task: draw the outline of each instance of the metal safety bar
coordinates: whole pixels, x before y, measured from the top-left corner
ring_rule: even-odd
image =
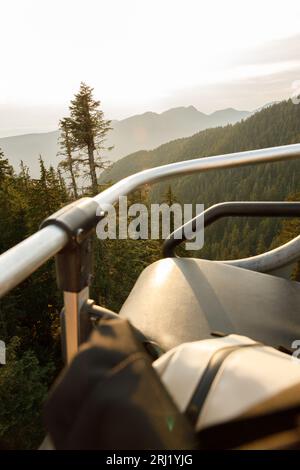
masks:
[[[59,284],[64,292],[65,305],[63,322],[65,327],[67,358],[69,362],[77,350],[80,340],[80,310],[88,299],[89,269],[91,252],[89,238],[91,231],[97,224],[106,205],[118,202],[119,197],[126,195],[147,183],[153,183],[167,178],[194,173],[226,168],[230,168],[254,164],[259,164],[292,159],[300,157],[300,143],[284,146],[227,154],[218,156],[197,158],[153,168],[139,172],[120,181],[93,198],[84,198],[71,204],[47,219],[42,225],[39,231],[4,253],[0,257],[0,297],[3,296],[34,272],[50,258],[56,255],[56,262]]]

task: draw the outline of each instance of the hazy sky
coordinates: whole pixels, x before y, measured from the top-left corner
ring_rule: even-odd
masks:
[[[106,116],[110,118],[120,118],[150,110],[160,112],[171,107],[193,105],[202,111],[209,112],[226,107],[251,110],[268,102],[291,96],[291,82],[300,79],[300,0],[225,0],[67,0],[0,0],[0,65],[0,135],[26,130],[42,130],[55,128],[58,120],[82,80],[94,87],[97,98],[101,99]]]

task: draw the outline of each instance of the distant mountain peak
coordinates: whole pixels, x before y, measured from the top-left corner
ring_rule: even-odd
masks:
[[[161,113],[161,114],[165,114],[171,112],[191,110],[198,112],[199,112],[195,106],[191,105],[187,106],[180,106],[171,108]]]
[[[108,135],[107,146],[115,146],[112,151],[102,156],[113,162],[127,155],[140,150],[151,150],[172,140],[184,137],[188,137],[204,129],[232,124],[248,116],[251,112],[242,112],[229,108],[225,110],[219,110],[211,114],[202,113],[193,105],[172,108],[161,113],[147,112],[124,119],[112,121],[112,129]],[[21,160],[30,167],[33,178],[39,175],[38,157],[41,153],[47,165],[57,166],[59,159],[57,155],[59,130],[55,132],[30,134],[0,139],[0,147],[8,157],[17,171]]]
[[[210,114],[210,116],[214,115],[230,113],[246,113],[250,114],[250,112],[245,110],[238,110],[234,108],[230,107],[222,109],[220,109],[215,111]]]

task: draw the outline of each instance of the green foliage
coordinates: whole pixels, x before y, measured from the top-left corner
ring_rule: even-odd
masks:
[[[4,182],[6,178],[12,177],[14,172],[12,167],[9,163],[8,159],[6,158],[5,157],[3,152],[0,148],[0,182],[2,183]]]
[[[74,146],[75,146],[71,130],[72,122],[71,124],[70,118],[64,118],[59,122],[60,134],[59,142],[60,146],[60,151],[58,155],[63,158],[62,159],[59,164],[59,168],[63,170],[67,177],[71,182],[71,187],[73,194],[74,198],[77,199],[78,195],[77,180],[79,172],[79,159],[73,156]]]
[[[44,397],[49,384],[54,377],[54,364],[57,370],[61,367],[59,334],[58,325],[59,312],[62,302],[61,293],[57,292],[53,259],[45,265],[3,299],[0,304],[0,339],[10,346],[7,364],[0,369],[0,440],[5,441],[5,446],[27,448],[36,446],[42,434],[42,430],[39,416],[41,399]],[[1,154],[0,167],[4,169],[0,183],[0,218],[1,222],[0,241],[0,252],[4,251],[16,244],[37,230],[42,220],[68,202],[69,198],[64,183],[53,168],[46,169],[40,157],[40,179],[36,180],[30,178],[27,168],[22,163],[20,173],[16,176]],[[48,379],[44,380],[44,371]],[[32,392],[32,403],[29,399]]]
[[[49,377],[53,376],[54,370],[54,365],[49,361],[45,366],[41,365],[35,353],[31,350],[22,351],[22,341],[17,337],[13,337],[10,341],[7,347],[6,358],[7,364],[0,368],[0,439],[1,445],[6,448],[26,449],[39,446],[43,439],[43,435],[41,421],[41,409],[49,384]]]
[[[300,234],[300,218],[284,219],[281,225],[281,229],[275,237],[272,243],[272,248],[286,243],[292,239]],[[300,261],[298,261],[295,266],[292,272],[291,277],[293,280],[300,281]],[[292,194],[287,198],[289,201],[300,201],[300,192]]]

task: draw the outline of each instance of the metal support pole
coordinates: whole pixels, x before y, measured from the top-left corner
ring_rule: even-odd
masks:
[[[44,222],[43,226],[54,225],[62,227],[68,235],[69,243],[56,256],[56,264],[57,282],[58,286],[64,293],[64,308],[61,314],[62,342],[62,348],[67,363],[71,363],[70,362],[78,350],[79,345],[81,341],[81,332],[80,321],[84,312],[84,306],[87,302],[89,295],[89,287],[92,269],[92,238],[91,236],[98,206],[92,199],[87,198],[83,198],[53,215]]]
[[[56,266],[58,287],[64,291],[64,308],[61,315],[62,337],[62,347],[65,354],[66,362],[69,364],[73,357],[76,353],[81,342],[81,327],[80,323],[85,319],[81,318],[85,311],[84,307],[88,300],[89,296],[89,286],[92,268],[92,241],[90,236],[78,245],[72,245],[66,248],[56,256]]]
[[[62,320],[64,323],[64,334],[66,361],[69,364],[76,353],[78,349],[80,342],[80,317],[82,309],[88,299],[89,295],[89,287],[85,287],[82,291],[78,292],[64,292],[64,307],[62,316]]]

